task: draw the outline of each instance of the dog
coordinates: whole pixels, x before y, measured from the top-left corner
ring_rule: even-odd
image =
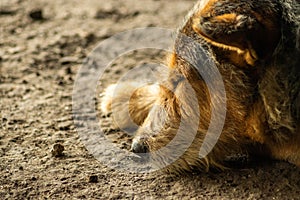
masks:
[[[136,89],[134,82],[125,82],[118,85],[114,84],[107,87],[103,93],[101,101],[101,112],[107,114],[117,110],[121,128],[129,126],[131,120],[139,126],[132,141],[131,150],[135,153],[150,153],[155,152],[165,147],[177,137],[172,148],[167,150],[168,154],[157,155],[158,162],[167,163],[181,147],[185,150],[178,158],[167,167],[169,171],[181,172],[195,169],[208,170],[212,168],[227,169],[226,159],[232,155],[243,154],[251,156],[267,156],[273,159],[285,160],[300,167],[300,15],[300,7],[298,0],[199,0],[187,16],[183,24],[178,30],[173,52],[168,56],[165,75],[166,79],[156,84],[150,84]],[[199,45],[211,59],[221,75],[226,93],[226,99],[220,97],[218,93],[212,94],[203,77],[197,70],[193,63],[197,63],[197,57],[201,55]],[[227,114],[218,117],[224,117],[223,129],[215,142],[204,142],[208,132],[213,113],[221,113],[225,108]],[[206,146],[207,152],[199,156],[202,145]],[[185,42],[185,37],[192,39],[193,43]],[[215,102],[225,102],[226,108]],[[121,103],[125,99],[129,99],[129,103]],[[189,55],[189,60],[185,59],[184,55]],[[124,110],[129,110],[129,115],[125,114]]]

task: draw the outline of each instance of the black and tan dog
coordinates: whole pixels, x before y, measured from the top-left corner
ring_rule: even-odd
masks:
[[[193,58],[197,57],[197,48],[193,49],[193,45],[183,45],[180,36],[176,38],[174,51],[168,60],[167,80],[160,84],[148,85],[138,89],[133,88],[131,83],[125,82],[118,87],[111,85],[105,90],[101,105],[102,111],[106,113],[116,110],[120,111],[125,106],[129,106],[129,112],[132,120],[140,126],[132,143],[132,151],[137,153],[155,151],[168,144],[175,136],[182,120],[197,124],[197,133],[192,143],[174,164],[169,169],[177,171],[183,171],[195,168],[209,169],[209,167],[224,168],[224,161],[229,155],[243,153],[250,155],[262,154],[277,159],[286,160],[300,167],[300,9],[298,0],[199,0],[180,29],[178,35],[186,35],[202,46],[214,61],[223,79],[227,96],[226,105],[226,118],[222,132],[216,144],[204,159],[199,156],[199,151],[207,132],[212,114],[212,108],[211,95],[204,80],[188,61],[181,57],[179,52],[182,47],[193,53]],[[189,91],[184,83],[187,79],[197,96],[197,105],[191,105]],[[128,104],[114,103],[112,102],[131,97]],[[181,137],[184,145],[184,137],[191,137],[189,127],[185,127],[186,136]],[[125,114],[121,124],[125,127],[128,120]],[[195,116],[198,112],[202,114],[199,119]],[[178,140],[176,144],[179,148],[181,144]]]

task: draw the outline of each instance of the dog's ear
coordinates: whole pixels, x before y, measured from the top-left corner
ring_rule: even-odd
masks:
[[[214,45],[224,49],[234,51],[243,56],[243,59],[250,65],[254,65],[255,61],[259,59],[264,59],[271,55],[278,43],[280,38],[280,19],[276,10],[268,9],[266,12],[264,7],[254,9],[246,3],[240,5],[236,2],[228,3],[228,1],[215,1],[211,0],[212,3],[208,3],[206,7],[194,15],[193,22],[193,27],[194,31],[202,36],[205,40]]]
[[[244,15],[240,15],[233,13],[225,14],[213,17],[199,16],[193,19],[193,28],[195,32],[199,34],[207,40],[210,43],[221,48],[237,52],[239,55],[242,54],[247,64],[253,65],[258,58],[257,52],[252,46],[251,42],[249,40],[251,36],[249,33],[255,29],[257,29],[257,25],[256,20],[252,18]]]

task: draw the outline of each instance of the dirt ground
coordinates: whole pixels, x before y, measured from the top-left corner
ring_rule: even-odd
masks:
[[[169,28],[176,28],[181,22],[186,13],[194,5],[194,0],[138,0],[34,0],[30,1],[22,0],[0,0],[0,111],[0,199],[145,199],[281,199],[300,199],[300,169],[287,163],[272,161],[254,162],[250,164],[235,163],[234,169],[223,172],[194,172],[183,175],[174,175],[158,172],[147,174],[139,174],[122,172],[112,169],[95,159],[81,142],[72,118],[72,95],[74,80],[83,60],[98,43],[117,33],[134,28],[155,26]],[[115,142],[126,149],[130,140],[120,143],[116,134],[110,137],[116,137]],[[117,65],[111,73],[119,74],[123,66]],[[52,149],[60,146],[56,144],[61,144],[64,148],[63,154]],[[106,77],[106,83],[113,82],[116,76],[112,75]],[[106,128],[112,132],[107,118]]]

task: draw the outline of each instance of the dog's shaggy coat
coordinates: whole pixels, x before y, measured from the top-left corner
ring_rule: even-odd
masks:
[[[196,131],[196,135],[191,144],[186,150],[168,169],[178,171],[190,170],[194,168],[209,169],[208,167],[225,168],[224,160],[229,156],[242,153],[249,155],[262,155],[281,160],[286,160],[300,166],[300,9],[298,0],[200,0],[189,14],[179,31],[175,42],[174,51],[168,60],[167,80],[159,84],[149,85],[135,90],[134,83],[125,82],[119,86],[111,85],[105,90],[101,104],[102,112],[107,114],[113,110],[117,110],[121,116],[125,106],[129,106],[129,113],[132,120],[140,126],[133,140],[132,147],[132,152],[153,152],[167,145],[176,135],[182,121],[188,121],[192,126],[184,126],[184,132],[175,143],[176,149],[171,149],[168,155],[160,155],[159,162],[163,162],[182,145],[186,144],[185,138],[191,137],[191,132]],[[217,94],[211,94],[203,78],[189,61],[180,55],[189,54],[191,59],[197,60],[198,50],[195,45],[185,43],[183,35],[189,37],[203,48],[215,63],[222,77],[226,92],[226,114],[225,123],[221,134],[216,144],[205,144],[214,145],[211,151],[204,157],[199,156],[200,149],[209,127],[212,113],[212,105],[217,111],[225,108],[213,104],[212,97],[217,101],[225,101],[219,98]],[[124,118],[120,120],[123,128],[129,123],[128,115],[124,114]],[[129,103],[117,103],[125,99],[130,99]],[[196,98],[192,99],[195,92]]]

